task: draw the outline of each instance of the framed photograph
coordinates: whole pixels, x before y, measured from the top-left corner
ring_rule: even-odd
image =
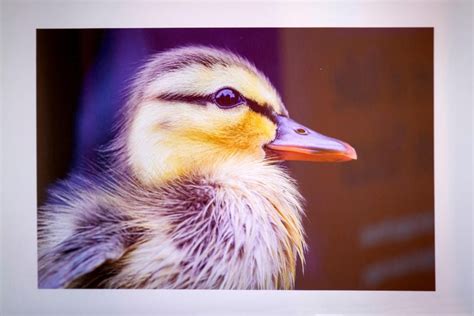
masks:
[[[250,5],[230,3],[218,9],[211,3],[121,3],[113,8],[114,18],[105,14],[110,6],[100,2],[85,8],[74,2],[60,7],[46,1],[33,4],[7,3],[4,11],[5,27],[3,98],[8,119],[4,127],[4,186],[2,240],[2,299],[6,314],[129,313],[240,313],[273,314],[442,312],[472,313],[472,251],[471,214],[472,165],[470,125],[472,69],[463,67],[472,62],[472,39],[462,30],[462,22],[472,19],[469,2],[421,6],[412,2],[389,4],[262,3],[255,5],[246,19],[225,18],[224,12],[243,17]],[[255,24],[250,17],[260,12],[273,12]],[[440,18],[440,12],[459,21],[451,24]],[[452,148],[469,148],[464,155],[454,155]],[[363,12],[358,18],[336,12]],[[410,7],[411,17],[396,13]],[[446,58],[455,50],[460,58]],[[62,13],[48,20],[50,12]]]
[[[39,287],[214,289],[399,290],[435,290],[434,233],[433,86],[433,28],[168,28],[164,29],[43,29],[37,30],[37,107]],[[292,161],[287,167],[281,167],[283,161]]]

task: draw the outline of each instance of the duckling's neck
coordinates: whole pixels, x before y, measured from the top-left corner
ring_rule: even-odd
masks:
[[[301,197],[296,188],[293,181],[280,166],[262,161],[229,161],[215,166],[213,171],[169,184],[167,202],[176,203],[175,207],[171,206],[166,215],[169,219],[172,241],[183,255],[183,262],[191,263],[189,268],[192,274],[200,276],[191,287],[206,288],[292,288],[294,284],[296,262],[298,257],[303,260],[304,241],[301,220]]]

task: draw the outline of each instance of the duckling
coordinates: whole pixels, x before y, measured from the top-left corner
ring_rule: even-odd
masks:
[[[295,271],[298,260],[304,265],[305,242],[302,221],[302,198],[293,179],[279,162],[283,160],[344,161],[356,159],[356,151],[347,143],[322,135],[290,119],[281,98],[270,82],[251,62],[229,51],[209,47],[193,46],[172,49],[155,55],[140,70],[131,86],[128,98],[120,113],[115,137],[101,153],[102,157],[95,167],[74,170],[65,180],[60,181],[49,190],[47,202],[38,210],[39,267],[39,288],[139,288],[184,289],[292,289],[295,285]]]

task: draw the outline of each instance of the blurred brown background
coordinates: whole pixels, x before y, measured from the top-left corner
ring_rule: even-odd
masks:
[[[247,57],[270,78],[282,95],[292,118],[321,133],[346,141],[358,151],[358,161],[337,164],[296,162],[288,164],[306,200],[305,226],[308,246],[304,275],[299,268],[295,289],[322,290],[390,289],[395,290],[435,290],[434,233],[433,95],[433,28],[330,28],[246,29],[149,29],[83,30],[37,30],[38,205],[44,204],[47,186],[62,178],[84,158],[94,159],[94,148],[109,140],[113,114],[122,102],[122,89],[148,55],[167,48],[188,44],[206,44],[228,48]]]
[[[297,283],[299,289],[392,289],[435,290],[434,253],[434,180],[433,129],[433,29],[287,29],[282,31],[283,89],[284,99],[293,118],[322,133],[347,141],[358,151],[358,161],[338,164],[325,164],[291,163],[291,168],[307,201],[307,218],[305,225],[310,249],[304,275],[300,272]]]

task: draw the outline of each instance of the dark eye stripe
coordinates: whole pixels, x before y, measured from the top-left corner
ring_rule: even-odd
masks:
[[[160,100],[172,102],[183,102],[201,105],[205,105],[208,103],[212,103],[213,99],[212,95],[202,96],[204,95],[193,95],[173,94],[163,94],[159,96],[158,95],[157,99]]]
[[[173,102],[183,102],[195,104],[203,106],[209,103],[214,103],[214,95],[194,95],[172,94],[163,94],[157,97],[158,100]],[[277,124],[277,114],[272,107],[266,104],[261,104],[251,99],[243,97],[246,101],[246,105],[253,111],[261,115],[266,117],[274,123]]]
[[[247,104],[249,108],[253,111],[262,115],[266,117],[270,120],[275,124],[277,124],[277,116],[278,114],[274,111],[272,107],[268,105],[262,105],[253,100],[249,99],[246,98]]]

